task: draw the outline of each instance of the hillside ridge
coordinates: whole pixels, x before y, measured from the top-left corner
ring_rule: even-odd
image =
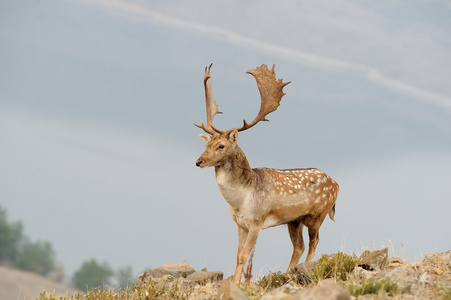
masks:
[[[81,291],[65,284],[56,282],[34,273],[20,270],[13,269],[0,265],[0,300],[22,300],[38,299],[41,293],[44,291],[48,292],[56,296],[71,296]]]

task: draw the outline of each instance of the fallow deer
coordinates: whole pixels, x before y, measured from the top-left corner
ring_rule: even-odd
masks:
[[[210,74],[211,65],[205,69],[204,83],[206,99],[207,119],[207,124],[196,125],[210,135],[201,134],[200,138],[206,143],[206,149],[197,161],[195,166],[202,167],[214,167],[218,186],[223,196],[228,203],[231,215],[238,227],[238,243],[237,262],[233,280],[236,285],[240,283],[244,267],[262,229],[280,225],[287,224],[290,237],[293,244],[293,254],[287,272],[297,264],[305,249],[302,233],[304,224],[308,229],[309,239],[309,248],[306,262],[311,261],[315,254],[316,247],[319,241],[319,229],[327,214],[334,220],[335,204],[338,195],[339,187],[335,181],[321,170],[312,168],[282,170],[267,168],[251,168],[246,156],[237,143],[238,137],[238,132],[249,129],[261,121],[267,121],[266,116],[277,109],[284,94],[283,87],[290,83],[276,78],[274,67],[270,70],[264,65],[246,72],[254,76],[261,96],[261,106],[258,115],[252,122],[248,123],[243,119],[243,127],[221,130],[214,127],[212,123],[214,116],[219,113],[216,101],[213,99]]]

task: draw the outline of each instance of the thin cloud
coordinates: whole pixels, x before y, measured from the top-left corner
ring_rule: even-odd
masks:
[[[227,41],[231,44],[241,47],[249,48],[285,59],[298,64],[307,64],[325,68],[332,68],[341,70],[354,71],[360,73],[368,79],[387,88],[397,91],[415,96],[422,100],[444,108],[451,112],[451,98],[419,88],[392,78],[386,77],[377,70],[368,66],[340,60],[333,59],[265,42],[242,35],[236,33],[230,30],[212,26],[208,26],[159,13],[146,8],[138,4],[129,4],[120,0],[110,1],[90,1],[80,0],[88,5],[98,5],[111,12],[124,14],[129,17],[138,18],[143,18],[148,21],[194,34],[200,34]]]

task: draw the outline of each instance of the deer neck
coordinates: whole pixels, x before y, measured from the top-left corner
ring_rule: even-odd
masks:
[[[215,167],[215,171],[217,183],[220,190],[223,195],[230,204],[236,206],[230,202],[242,201],[246,193],[252,189],[255,182],[254,172],[253,172],[247,159],[244,153],[238,145],[236,151],[221,165]]]

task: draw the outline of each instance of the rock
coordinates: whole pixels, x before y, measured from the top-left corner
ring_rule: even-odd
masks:
[[[161,278],[167,275],[171,275],[167,272],[154,270],[148,270],[143,273],[138,275],[137,282],[140,283],[147,282],[150,280],[155,280],[159,278]]]
[[[237,286],[229,280],[223,280],[222,285],[218,293],[217,298],[217,299],[222,300],[247,300],[249,299],[248,295]]]
[[[394,268],[404,265],[404,261],[400,258],[398,257],[394,257],[390,259],[388,265],[389,268]]]
[[[193,290],[188,299],[189,300],[207,300],[214,299],[216,296],[218,292],[218,283],[207,283],[207,284],[203,286],[199,285],[196,285]]]
[[[175,278],[171,277],[172,278],[167,279],[165,283],[169,290],[170,289],[176,289],[180,291],[191,292],[191,291],[195,285],[195,283],[189,280],[182,277]]]
[[[434,268],[436,269],[432,270],[436,273],[434,274],[441,275],[445,272],[444,271],[438,268]]]
[[[446,252],[438,253],[432,253],[426,254],[422,261],[419,263],[418,268],[419,272],[423,274],[426,273],[425,278],[426,282],[433,284],[437,286],[445,286],[450,287],[449,283],[451,282],[451,250]]]
[[[390,259],[390,263],[395,263],[404,264],[404,262],[401,258],[397,257],[394,257]]]
[[[405,293],[410,293],[414,291],[419,285],[420,275],[416,269],[403,267],[399,267],[394,269],[388,269],[381,272],[375,276],[375,279],[378,280],[386,278],[390,278],[392,282],[397,282],[400,292]]]
[[[434,253],[426,254],[422,261],[421,260],[421,265],[427,268],[439,268],[443,270],[450,270],[451,272],[451,251],[447,251],[449,252],[438,253]]]
[[[388,267],[394,269],[392,268],[396,268],[402,266],[402,264],[398,263],[389,263]]]
[[[213,283],[208,283],[202,286],[198,285],[198,291],[199,293],[208,294],[212,295],[214,292],[214,288],[212,284]]]
[[[195,270],[188,264],[186,260],[179,264],[167,264],[160,267],[154,270],[155,271],[161,272],[172,275],[172,276],[177,277],[181,277],[185,278],[190,274],[195,272]]]
[[[375,270],[382,270],[386,268],[388,259],[388,247],[385,248],[380,250],[372,251],[364,251],[360,257],[360,262],[358,266],[370,271]]]
[[[291,274],[294,274],[298,283],[310,283],[310,278],[309,274],[313,271],[314,263],[315,262],[305,262],[307,263],[302,263],[298,264],[293,268],[290,271]]]
[[[148,270],[138,276],[137,281],[137,285],[147,282],[151,280],[155,280],[159,278],[162,278],[169,275],[175,278],[181,277],[186,278],[187,276],[196,271],[185,261],[179,264],[167,264],[160,267],[154,270]]]
[[[369,271],[360,267],[355,267],[353,271],[352,270],[351,275],[354,279],[359,280],[365,279],[369,279],[375,276],[377,274],[373,271]]]
[[[430,253],[426,254],[423,260],[423,261],[428,260],[433,260],[437,258],[439,258],[442,260],[446,260],[450,261],[451,259],[451,250],[446,252],[440,253]]]
[[[339,285],[333,282],[325,281],[321,284],[314,287],[302,289],[302,288],[292,283],[285,284],[285,285],[272,291],[261,298],[261,300],[297,299],[301,299],[314,300],[318,299],[331,300],[346,300],[350,299],[350,294]]]
[[[304,289],[293,295],[289,299],[299,299],[314,300],[318,299],[329,300],[346,300],[351,299],[350,293],[345,290],[337,283],[332,283],[326,282],[322,284],[312,288]]]
[[[295,274],[305,274],[303,275],[313,272],[314,262],[310,261],[310,262],[301,263],[296,265],[295,267],[290,270],[290,273]]]
[[[187,279],[199,284],[204,285],[209,282],[219,281],[223,280],[223,273],[221,272],[215,272],[201,271],[197,271],[187,276]]]
[[[300,288],[292,283],[288,283],[278,288],[273,290],[262,297],[261,296],[260,300],[270,300],[283,299],[287,299],[289,296],[294,294],[300,290]]]

